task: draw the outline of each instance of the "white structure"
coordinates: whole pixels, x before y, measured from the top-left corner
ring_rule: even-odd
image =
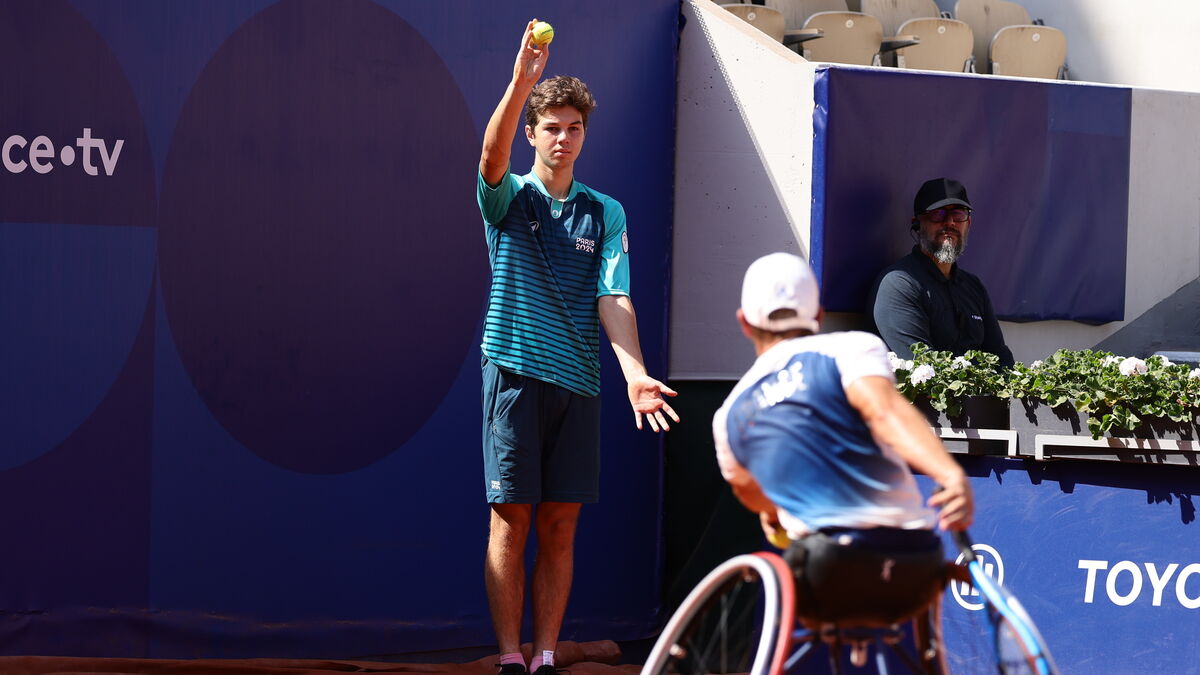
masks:
[[[1200,28],[1200,3],[1187,0],[1015,0],[1027,9],[1034,19],[1041,19],[1048,25],[1064,31],[1068,42],[1068,62],[1072,80],[1194,92],[1200,92],[1200,61],[1196,58],[1194,43]],[[953,12],[955,0],[937,0],[940,9]]]
[[[808,257],[811,204],[812,136],[811,131],[814,66],[737,17],[706,0],[682,3],[687,23],[682,32],[678,70],[675,208],[670,336],[671,376],[695,379],[732,378],[749,353],[733,319],[740,297],[741,277],[749,263],[766,252],[783,250]],[[728,359],[714,359],[714,351],[727,355]]]

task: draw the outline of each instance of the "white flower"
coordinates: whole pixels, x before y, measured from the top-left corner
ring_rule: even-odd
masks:
[[[1030,368],[1034,370],[1041,368],[1045,363],[1041,360],[1036,360],[1031,364]]]
[[[1169,367],[1175,365],[1172,361],[1170,361],[1167,357],[1159,355],[1158,357],[1161,361],[1161,365],[1165,367]]]
[[[1118,364],[1122,361],[1122,357],[1117,356],[1113,355],[1109,355],[1103,360],[1102,365],[1106,367],[1110,365]]]
[[[887,357],[892,370],[894,372],[905,367],[905,360],[899,359],[895,353],[888,351]]]
[[[917,385],[929,380],[934,376],[936,371],[931,365],[923,364],[915,369],[911,374],[909,380],[912,385]]]
[[[1189,373],[1189,379],[1200,379],[1200,367],[1197,367]]]
[[[972,364],[969,360],[962,356],[958,356],[952,361],[951,368],[954,369],[963,369],[971,366]]]
[[[1120,362],[1118,366],[1119,370],[1122,375],[1129,376],[1135,374],[1144,374],[1148,370],[1145,362],[1141,359],[1134,357],[1129,357]]]
[[[906,360],[904,363],[904,369],[912,371],[915,365],[913,360]]]

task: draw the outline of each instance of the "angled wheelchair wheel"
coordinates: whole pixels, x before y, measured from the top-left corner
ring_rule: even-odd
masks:
[[[787,563],[774,553],[758,553],[737,556],[720,565],[705,577],[687,597],[672,616],[652,650],[641,675],[731,673],[748,673],[752,675],[781,675],[790,644],[795,606],[793,577]]]

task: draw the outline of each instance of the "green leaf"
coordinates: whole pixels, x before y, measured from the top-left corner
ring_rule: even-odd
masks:
[[[1115,364],[1103,364],[1112,354],[1104,351],[1059,349],[1034,370],[1021,362],[1007,368],[1000,367],[996,355],[976,350],[967,351],[963,356],[972,365],[952,368],[955,358],[951,352],[930,349],[925,345],[914,345],[913,364],[933,366],[935,375],[917,386],[909,382],[909,369],[896,370],[897,388],[906,399],[926,398],[933,410],[960,415],[966,396],[994,396],[1039,401],[1051,407],[1069,404],[1076,410],[1089,416],[1088,427],[1093,436],[1108,432],[1114,427],[1133,429],[1146,417],[1166,418],[1179,422],[1190,422],[1200,411],[1200,379],[1189,379],[1190,368],[1183,366],[1166,366],[1158,359],[1147,359],[1149,373],[1136,377],[1121,376]]]

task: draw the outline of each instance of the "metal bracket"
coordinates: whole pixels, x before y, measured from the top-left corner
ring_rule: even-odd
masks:
[[[1200,466],[1200,441],[1186,440],[1107,437],[1095,440],[1088,436],[1036,434],[1034,438],[1034,459],[1043,460],[1057,458],[1085,458],[1095,460],[1156,464],[1171,464],[1193,466]],[[1085,450],[1074,452],[1056,452],[1047,448],[1080,448]],[[1108,453],[1100,452],[1107,449]]]
[[[1016,430],[987,429],[975,428],[958,428],[932,427],[933,431],[941,438],[945,440],[973,440],[996,441],[1004,442],[1006,446],[1005,456],[1017,458],[1018,434]],[[955,453],[953,449],[947,448],[950,452]],[[967,454],[960,451],[958,454]]]

